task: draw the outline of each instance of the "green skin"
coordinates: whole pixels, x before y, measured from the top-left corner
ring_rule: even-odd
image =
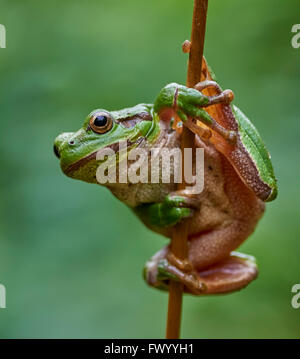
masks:
[[[255,194],[259,201],[269,201],[275,199],[277,192],[276,181],[269,155],[255,127],[237,107],[233,106],[232,111],[236,121],[238,131],[229,131],[218,125],[203,108],[215,103],[229,103],[224,96],[212,99],[197,90],[173,83],[163,88],[160,92],[154,104],[140,104],[134,107],[116,111],[96,110],[89,114],[82,126],[77,132],[63,133],[55,139],[55,152],[59,158],[62,171],[69,177],[82,180],[91,183],[97,183],[95,174],[99,163],[96,159],[96,153],[101,149],[111,146],[120,141],[128,141],[130,150],[140,145],[141,138],[145,148],[149,149],[156,146],[162,133],[167,126],[170,132],[170,121],[174,114],[178,115],[185,125],[193,118],[200,121],[210,128],[220,133],[232,148],[238,147],[243,156],[243,163],[248,162],[252,170],[250,179],[243,170],[239,171],[241,164],[229,159],[235,171],[249,190]],[[147,192],[147,199],[143,199],[138,203],[133,203],[131,198],[124,197],[124,191],[119,191],[125,185],[117,183],[113,186],[106,185],[117,197],[131,207],[134,211],[148,227],[169,237],[173,226],[186,218],[193,222],[194,209],[195,203],[191,204],[191,195],[175,192],[176,185],[172,184],[168,185],[158,184],[162,189],[158,191],[156,186],[144,186],[139,190]],[[104,133],[98,133],[90,127],[90,122],[97,114],[106,115],[113,119],[112,127]],[[173,278],[175,274],[162,269],[162,263],[166,262],[165,257],[158,266],[158,276]],[[230,142],[232,132],[236,141]],[[155,287],[162,288],[162,281]]]

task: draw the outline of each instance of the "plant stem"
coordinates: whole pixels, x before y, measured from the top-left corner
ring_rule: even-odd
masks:
[[[187,79],[187,86],[192,87],[198,82],[200,81],[201,75],[202,61],[204,45],[208,0],[194,0],[194,4],[191,39],[191,46],[189,55]],[[171,281],[169,291],[168,314],[166,336],[167,339],[178,339],[180,335],[180,331],[182,304],[183,286],[184,285],[179,282]],[[187,238],[188,234],[187,224],[183,223],[175,226],[173,233],[171,244],[171,250],[174,255],[181,259],[187,258],[188,254],[188,242]],[[182,154],[185,148],[194,148],[194,134],[184,126],[181,141]],[[186,185],[183,172],[182,176],[183,180],[179,185],[177,189],[183,189]],[[182,167],[184,170],[184,162]]]

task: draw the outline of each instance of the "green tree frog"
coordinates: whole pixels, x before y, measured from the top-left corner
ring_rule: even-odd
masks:
[[[196,194],[188,189],[177,191],[175,182],[163,183],[161,177],[157,183],[122,183],[117,178],[116,183],[108,183],[104,184],[114,195],[132,209],[147,227],[171,239],[173,229],[179,222],[186,221],[189,231],[188,235],[189,251],[187,260],[181,260],[173,255],[167,246],[154,255],[146,264],[144,270],[144,277],[148,284],[159,289],[168,289],[170,279],[181,281],[184,285],[186,292],[197,295],[224,293],[243,288],[257,276],[257,269],[254,258],[234,251],[254,230],[264,211],[264,202],[274,200],[277,194],[277,187],[273,169],[269,154],[257,130],[240,109],[232,105],[233,93],[229,90],[222,91],[207,69],[206,77],[192,89],[175,83],[168,84],[161,90],[153,104],[142,104],[117,111],[95,110],[88,115],[81,128],[76,132],[63,133],[56,138],[54,146],[55,153],[60,160],[61,169],[69,177],[97,184],[96,174],[99,163],[97,156],[98,150],[109,149],[118,150],[117,143],[126,141],[128,151],[124,153],[117,153],[117,166],[128,159],[128,155],[133,148],[142,148],[148,153],[154,146],[157,150],[180,148],[181,132],[174,124],[179,117],[181,123],[195,133],[195,147],[204,149],[204,187],[202,192]]]

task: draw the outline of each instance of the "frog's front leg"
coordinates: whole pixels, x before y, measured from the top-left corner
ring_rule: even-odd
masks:
[[[179,196],[176,191],[166,197],[163,202],[157,203],[148,203],[140,205],[134,209],[135,213],[139,216],[144,223],[151,228],[164,228],[173,226],[178,223],[183,219],[190,216],[194,208],[197,208],[198,204],[192,197]]]
[[[172,108],[175,113],[179,116],[183,123],[189,126],[193,132],[197,132],[197,126],[192,121],[192,119],[197,119],[219,134],[230,143],[234,142],[236,138],[236,133],[223,127],[208,114],[203,108],[209,106],[220,103],[225,104],[229,104],[234,98],[233,92],[229,90],[222,91],[218,84],[213,81],[205,81],[197,84],[194,89],[174,83],[172,83],[163,88],[157,98],[154,105],[154,109],[159,115],[163,114],[164,110]],[[207,96],[201,93],[201,90],[211,86],[217,89],[217,95],[213,96]]]

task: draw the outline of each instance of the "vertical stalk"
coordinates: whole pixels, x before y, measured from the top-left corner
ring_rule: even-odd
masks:
[[[194,0],[194,4],[191,39],[191,44],[188,63],[187,84],[188,87],[193,87],[196,83],[200,81],[201,76],[202,62],[206,24],[207,9],[208,5],[208,0]],[[168,314],[167,320],[166,339],[178,339],[180,335],[181,316],[182,306],[183,285],[179,282],[171,281],[169,291]],[[188,229],[186,224],[182,223],[175,226],[173,233],[171,244],[171,250],[177,258],[185,259],[188,255]],[[184,152],[184,148],[194,148],[194,134],[184,126],[181,141],[182,155]],[[183,172],[182,178],[184,180],[179,184],[178,189],[183,189],[186,185]],[[183,170],[184,172],[184,162],[183,164]]]

